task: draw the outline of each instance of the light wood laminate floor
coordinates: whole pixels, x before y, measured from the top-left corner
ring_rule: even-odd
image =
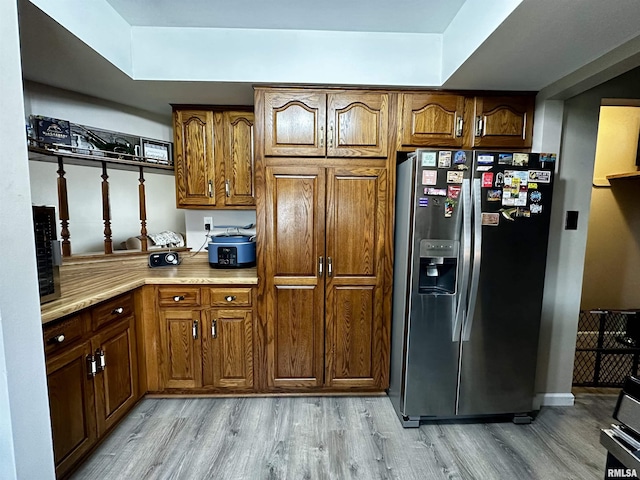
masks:
[[[544,407],[531,425],[516,425],[510,422],[475,423],[442,421],[424,424],[417,429],[402,429],[387,397],[307,397],[143,399],[73,476],[73,480],[88,479],[211,479],[222,480],[245,479],[375,479],[426,480],[435,479],[522,480],[530,479],[585,480],[603,478],[606,451],[599,444],[599,429],[610,424],[616,396],[579,394],[574,407]]]

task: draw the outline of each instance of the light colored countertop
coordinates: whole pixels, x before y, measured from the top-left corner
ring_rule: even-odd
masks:
[[[138,257],[127,259],[65,265],[61,266],[61,297],[41,306],[42,324],[47,323],[132,290],[143,285],[171,285],[184,284],[207,285],[258,285],[256,268],[230,269],[214,269],[208,265],[208,257],[206,253],[194,256],[184,256],[180,265],[173,267],[148,268],[147,257]]]

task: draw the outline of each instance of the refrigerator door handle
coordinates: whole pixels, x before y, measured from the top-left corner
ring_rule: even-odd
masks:
[[[452,327],[452,342],[458,342],[460,338],[460,330],[465,321],[465,316],[467,308],[467,302],[469,286],[471,266],[471,221],[472,217],[471,204],[471,188],[469,179],[464,179],[462,185],[461,198],[462,210],[462,251],[459,260],[462,264],[460,288],[458,293],[457,304],[454,320]]]
[[[472,260],[472,269],[468,308],[462,334],[462,341],[469,341],[474,318],[479,286],[482,242],[481,188],[480,179],[477,178],[473,180],[472,192],[473,204],[473,222],[474,238]]]

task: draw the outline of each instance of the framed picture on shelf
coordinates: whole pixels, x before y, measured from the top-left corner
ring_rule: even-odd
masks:
[[[163,141],[141,138],[140,141],[142,152],[142,161],[146,162],[163,164],[168,165],[173,165],[172,148],[172,144],[169,142],[163,142]]]

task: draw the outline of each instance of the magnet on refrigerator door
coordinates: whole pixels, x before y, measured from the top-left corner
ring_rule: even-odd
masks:
[[[494,159],[493,155],[479,155],[477,159],[478,166],[479,165],[491,165],[494,163]]]
[[[532,190],[530,193],[530,198],[531,202],[537,203],[541,201],[542,199],[542,193],[536,190]]]
[[[437,170],[423,170],[422,173],[422,185],[436,185],[437,183],[437,174],[438,174]]]
[[[502,191],[499,189],[491,189],[487,191],[487,201],[492,202],[494,202],[501,201],[502,197]]]
[[[451,162],[452,152],[450,151],[441,151],[439,152],[438,161],[438,167],[441,168],[450,168],[451,166]]]
[[[424,197],[420,197],[418,200],[418,203],[419,207],[427,207],[428,205],[428,198]]]
[[[537,214],[542,213],[542,206],[543,205],[534,203],[530,205],[530,210],[531,214]]]
[[[502,172],[498,172],[495,177],[495,180],[494,187],[498,188],[502,188],[504,185],[505,184],[504,179],[504,175]]]
[[[456,152],[454,156],[454,163],[457,164],[465,164],[466,162],[466,152],[464,151],[456,151]]]
[[[500,217],[498,213],[487,213],[483,212],[481,216],[481,224],[484,226],[498,226]]]
[[[461,186],[457,185],[449,185],[447,189],[447,197],[451,198],[452,199],[458,199],[461,191]]]
[[[529,181],[540,183],[551,183],[551,171],[532,170],[528,170],[528,177]]]
[[[498,162],[499,164],[508,165],[512,165],[513,163],[513,154],[511,153],[500,153],[498,156]]]
[[[458,171],[448,171],[447,174],[447,183],[453,183],[460,184],[463,182],[464,176],[464,172]]]
[[[516,166],[527,166],[529,161],[529,155],[526,153],[514,153],[513,156],[513,165]]]
[[[427,194],[429,195],[438,196],[446,196],[448,191],[444,188],[428,188],[427,190]]]
[[[485,188],[489,188],[493,186],[494,173],[490,172],[486,172],[482,174],[482,187]]]
[[[455,206],[457,202],[453,199],[447,198],[445,201],[445,209],[444,216],[447,218],[451,217],[454,211]]]
[[[424,167],[436,167],[437,165],[437,155],[435,151],[422,151],[421,153],[420,151],[420,156],[421,166]]]

